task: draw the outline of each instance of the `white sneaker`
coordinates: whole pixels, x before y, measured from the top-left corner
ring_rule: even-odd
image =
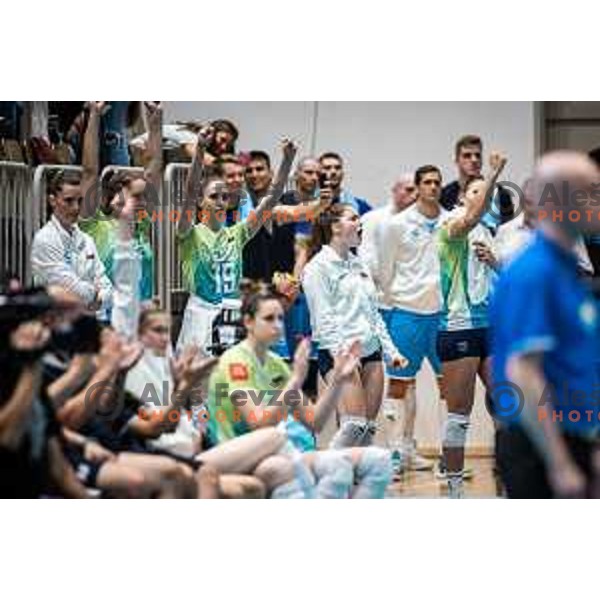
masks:
[[[408,469],[414,471],[428,471],[432,470],[434,466],[434,462],[424,457],[417,452],[415,440],[403,445],[403,459],[404,457]]]
[[[440,483],[445,484],[447,481],[447,472],[444,457],[440,455],[435,471],[435,475],[436,479],[440,480]],[[473,468],[465,466],[463,469],[463,480],[465,481],[472,480],[474,476],[474,472]]]

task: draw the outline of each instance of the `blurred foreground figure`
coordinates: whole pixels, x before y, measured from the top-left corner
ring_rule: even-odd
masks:
[[[600,464],[598,450],[598,403],[595,394],[598,381],[595,366],[597,350],[597,315],[592,295],[586,284],[578,277],[576,257],[573,248],[579,235],[598,228],[598,209],[593,200],[599,179],[598,169],[585,155],[573,152],[554,152],[543,157],[536,167],[533,177],[533,191],[537,204],[538,228],[531,243],[504,271],[499,280],[490,315],[492,329],[494,390],[493,407],[502,426],[498,434],[498,464],[509,497],[521,498],[598,497],[597,483]]]

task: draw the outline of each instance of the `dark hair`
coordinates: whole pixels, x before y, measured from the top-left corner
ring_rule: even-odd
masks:
[[[102,200],[101,205],[103,210],[106,212],[110,211],[110,203],[117,194],[120,194],[123,188],[127,187],[135,181],[145,179],[143,173],[133,173],[125,171],[115,171],[108,174],[104,179],[102,183]]]
[[[313,226],[313,231],[309,246],[309,257],[313,256],[319,252],[323,246],[329,244],[333,235],[332,227],[334,223],[339,222],[342,216],[346,210],[352,210],[351,206],[340,203],[332,205],[318,216],[317,220]]]
[[[57,169],[48,176],[46,184],[47,196],[55,196],[60,193],[65,185],[77,186],[81,184],[81,175],[77,171],[62,169]]]
[[[331,152],[326,152],[322,154],[321,155],[317,161],[321,162],[326,159],[334,159],[338,160],[341,164],[343,164],[343,160],[341,156],[339,154],[329,151]]]
[[[442,178],[442,174],[440,170],[437,166],[433,165],[425,165],[418,168],[415,173],[414,179],[417,186],[420,184],[425,174],[435,172]]]
[[[593,149],[588,153],[588,157],[595,163],[597,167],[600,167],[600,147],[598,147]]]
[[[265,152],[261,150],[253,150],[248,153],[249,158],[249,162],[252,161],[262,161],[266,163],[268,169],[272,168],[271,167],[271,161],[269,155]]]
[[[469,134],[461,137],[457,142],[455,146],[455,157],[458,158],[461,150],[468,146],[477,146],[481,149],[483,148],[483,144],[481,139],[478,135]]]
[[[235,152],[235,144],[239,136],[239,132],[235,125],[231,121],[224,119],[219,119],[211,122],[211,126],[213,127],[215,134],[222,132],[228,132],[233,138],[231,142],[225,150],[225,153],[232,154]],[[208,149],[209,152],[214,155],[216,154],[216,146],[213,142]]]
[[[242,304],[241,311],[242,317],[247,316],[254,318],[259,310],[261,303],[272,300],[282,303],[283,299],[282,295],[278,293],[273,285],[261,282],[257,282],[247,279],[240,282],[240,289],[242,293]]]
[[[230,120],[224,119],[218,119],[211,122],[211,125],[215,131],[215,133],[220,132],[227,132],[231,134],[234,139],[234,143],[238,139],[239,135],[239,132],[236,126]]]

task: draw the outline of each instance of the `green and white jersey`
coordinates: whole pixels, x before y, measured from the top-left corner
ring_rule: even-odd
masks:
[[[199,223],[179,236],[180,254],[183,272],[184,289],[208,303],[215,305],[221,304],[223,299],[238,299],[240,294],[239,289],[242,274],[242,254],[244,246],[251,238],[250,230],[246,223],[240,223],[228,228],[222,227],[216,233],[203,223]]]
[[[478,224],[468,235],[454,238],[449,237],[447,228],[443,222],[438,234],[438,243],[442,296],[443,300],[440,330],[451,331],[484,328],[488,327],[488,312],[489,300],[494,274],[490,267],[478,260],[473,249],[474,242],[481,241],[493,248],[493,239],[491,233],[485,226]],[[444,220],[455,217],[459,207]]]
[[[82,230],[93,238],[98,252],[99,257],[103,264],[109,278],[114,285],[116,275],[115,270],[115,255],[119,232],[119,219],[106,215],[98,210],[95,216],[89,219],[82,219],[79,225]],[[141,264],[141,277],[139,285],[139,301],[150,301],[153,296],[154,262],[153,250],[150,244],[150,235],[151,223],[149,218],[136,222],[133,244],[134,249],[140,258]]]
[[[283,402],[283,398],[275,398],[274,394],[279,390],[284,390],[291,376],[290,369],[284,360],[272,352],[268,352],[265,360],[262,364],[247,342],[243,341],[224,353],[221,357],[217,366],[212,372],[208,388],[209,392],[207,406],[209,415],[208,428],[209,439],[216,444],[220,444],[250,432],[251,428],[239,409],[231,402],[231,395],[235,390],[254,391],[253,398],[248,393],[245,401],[252,406],[268,405],[272,402],[278,404]],[[294,447],[302,452],[313,451],[316,447],[313,433],[292,414],[288,413],[286,428],[288,438]]]

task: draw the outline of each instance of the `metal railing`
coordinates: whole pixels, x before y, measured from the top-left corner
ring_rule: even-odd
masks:
[[[2,267],[18,276],[21,281],[30,281],[30,263],[29,256],[33,233],[31,213],[32,213],[31,190],[31,172],[30,167],[22,163],[8,162],[0,162],[0,250]]]
[[[164,253],[161,257],[161,262],[164,269],[165,295],[163,306],[168,313],[172,315],[173,303],[173,294],[183,292],[183,286],[179,244],[176,237],[177,225],[176,219],[169,218],[171,211],[180,211],[180,218],[186,218],[181,212],[184,204],[185,190],[185,184],[190,165],[185,163],[169,163],[165,169],[163,190],[164,204],[163,218],[158,221],[163,223]]]

